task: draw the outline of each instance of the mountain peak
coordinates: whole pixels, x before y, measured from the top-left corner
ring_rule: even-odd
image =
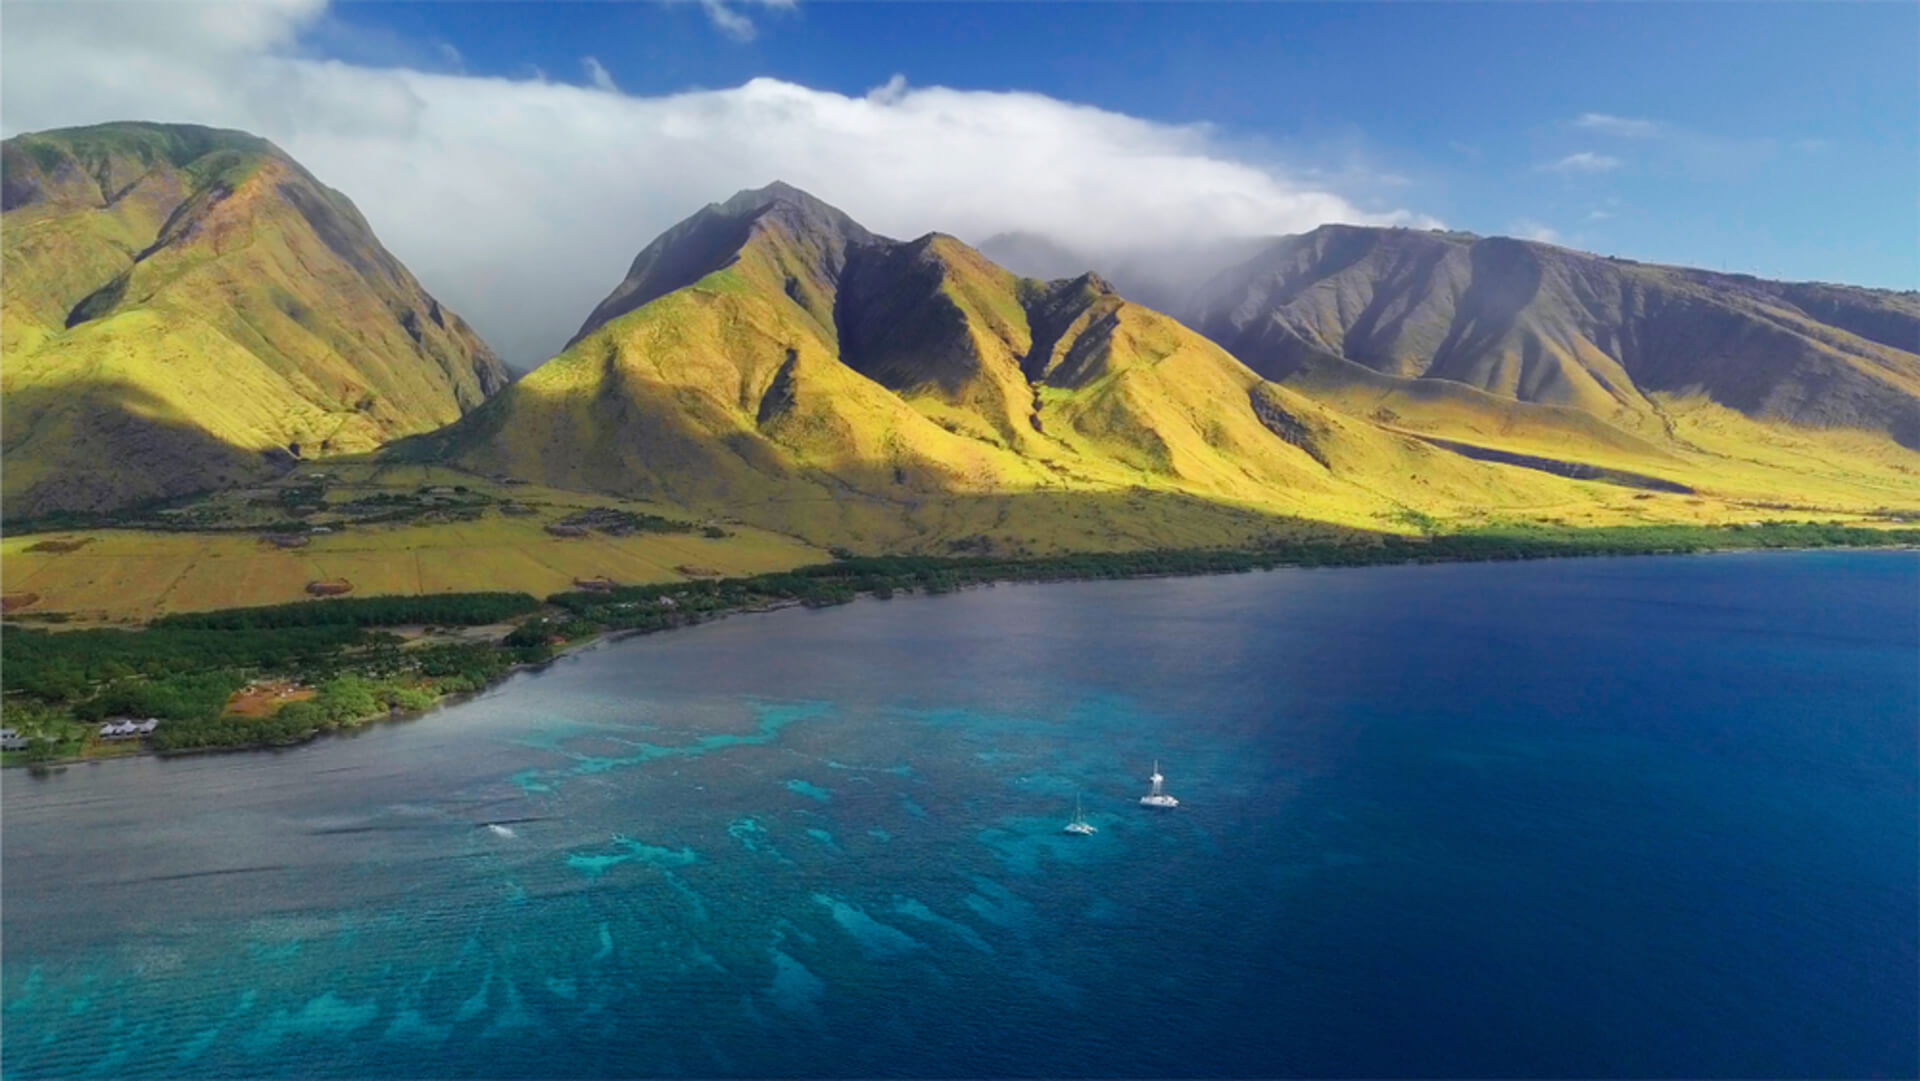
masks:
[[[1175,314],[1221,344],[1255,371],[1278,382],[1347,365],[1385,379],[1464,384],[1501,398],[1587,412],[1627,430],[1663,438],[1669,429],[1656,394],[1697,395],[1760,421],[1881,431],[1912,444],[1920,425],[1919,307],[1890,293],[1775,282],[1621,260],[1530,239],[1430,230],[1328,225],[1280,241],[1252,259],[1219,273],[1187,298]]]
[[[715,205],[723,212],[734,215],[748,213],[781,203],[803,206],[814,206],[830,209],[835,209],[810,193],[777,179],[757,189],[742,189],[723,202]]]
[[[6,140],[4,147],[4,195],[0,197],[0,209],[9,211],[35,203],[101,207],[116,201],[116,195],[152,170],[189,170],[197,174],[245,166],[272,158],[298,166],[268,140],[243,132],[198,126],[129,121],[28,133]]]
[[[9,515],[99,510],[267,476],[296,457],[356,452],[441,426],[477,406],[507,381],[496,358],[463,321],[442,306],[380,242],[356,207],[266,140],[243,132],[195,126],[130,122],[32,133],[0,142],[0,242],[7,270],[0,286],[7,471],[0,499]]]
[[[804,246],[831,265],[826,275],[834,276],[847,248],[882,241],[839,209],[794,186],[776,180],[761,188],[739,191],[723,202],[710,204],[658,236],[638,254],[621,284],[589,316],[568,346],[605,323],[733,263],[755,237],[785,236],[807,238]]]
[[[707,208],[724,217],[756,221],[769,217],[798,232],[831,234],[842,243],[871,243],[877,238],[843,211],[803,190],[776,179],[762,188],[739,191],[724,202]]]
[[[1096,272],[1088,271],[1077,280],[1087,288],[1099,294],[1112,294],[1117,292],[1114,286],[1107,280]]]
[[[285,153],[267,139],[245,131],[197,125],[140,121],[113,121],[94,125],[27,133],[8,141],[23,147],[38,144],[57,145],[74,152],[98,154],[112,152],[124,153],[154,161],[160,158],[176,166],[182,166],[204,155],[224,150],[285,157]]]

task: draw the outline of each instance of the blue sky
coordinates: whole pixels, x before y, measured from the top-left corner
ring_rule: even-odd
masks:
[[[1779,276],[1914,288],[1920,275],[1920,4],[1420,4],[804,3],[789,8],[737,5],[754,30],[749,41],[723,31],[698,3],[537,5],[359,4],[332,9],[333,30],[308,33],[303,47],[372,64],[455,65],[468,73],[585,81],[582,57],[594,56],[624,94],[649,95],[737,85],[760,75],[857,96],[901,73],[912,85],[1030,91],[1166,123],[1209,123],[1243,156],[1323,177],[1362,206],[1403,206],[1479,233],[1528,233],[1608,253]]]
[[[1607,254],[1780,277],[1920,288],[1920,4],[910,3],[732,0],[608,3],[358,3],[309,0],[14,1],[0,43],[0,134],[126,119],[210,124],[263,134],[357,203],[384,244],[515,364],[533,364],[556,351],[651,238],[707,203],[778,178],[809,189],[883,234],[907,238],[938,229],[978,244],[999,232],[1038,232],[1070,249],[1082,267],[1149,266],[1178,277],[1202,272],[1181,260],[1213,239],[1305,231],[1328,221],[1455,228],[1546,239]]]

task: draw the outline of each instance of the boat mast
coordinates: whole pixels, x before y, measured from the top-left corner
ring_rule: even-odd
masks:
[[[1155,796],[1163,795],[1162,786],[1164,779],[1159,770],[1157,760],[1155,760],[1154,771],[1150,778],[1151,784],[1151,790],[1150,795]]]

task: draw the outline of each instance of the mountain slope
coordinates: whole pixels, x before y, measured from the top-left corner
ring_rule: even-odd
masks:
[[[448,431],[407,442],[400,456],[451,459],[478,470],[675,502],[797,533],[813,541],[922,546],[989,535],[1055,546],[1139,545],[1182,534],[1200,542],[1246,539],[1283,514],[1379,525],[1417,504],[1459,514],[1484,504],[1559,505],[1583,499],[1581,482],[1471,460],[1364,420],[1340,415],[1261,376],[1173,319],[1126,301],[1094,275],[1043,282],[1013,275],[953,238],[934,233],[905,243],[875,236],[812,197],[778,184],[704,209],[651,244],[566,350]]]
[[[361,451],[453,421],[506,384],[505,370],[463,320],[440,305],[378,242],[356,208],[269,143],[243,133],[174,125],[114,124],[20,136],[0,144],[3,183],[0,300],[6,514],[29,516],[60,510],[95,510],[256,477],[299,455]]]
[[[1270,239],[1236,253],[1233,244],[1193,244],[1176,258],[1109,257],[1121,287],[1150,296],[1260,373],[1336,410],[1470,454],[1578,476],[1649,477],[1726,500],[1811,508],[1913,507],[1920,446],[1920,295],[1814,283],[1787,283],[1595,256],[1540,243],[1451,233],[1329,225],[1305,235]],[[987,243],[1018,269],[1066,265],[1073,253],[1039,236],[1003,234]]]
[[[1576,408],[1630,431],[1657,432],[1661,426],[1655,395],[1700,396],[1752,418],[1800,425],[1884,431],[1911,447],[1920,447],[1920,296],[1815,284],[1792,284],[1610,259],[1535,242],[1410,230],[1328,226],[1274,243],[1265,252],[1201,285],[1179,308],[1183,317],[1269,378],[1288,379],[1305,368],[1343,359],[1389,377],[1449,381],[1515,400]]]

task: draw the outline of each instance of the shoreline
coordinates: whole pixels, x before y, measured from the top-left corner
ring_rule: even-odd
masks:
[[[154,749],[143,740],[136,748],[112,753],[3,764],[0,770],[22,769],[36,775],[80,765],[87,766],[128,760],[149,759],[165,760],[249,753],[278,753],[306,747],[330,738],[347,738],[383,725],[409,723],[486,696],[518,675],[546,670],[563,660],[602,645],[615,644],[628,639],[709,624],[739,615],[762,614],[803,606],[798,600],[739,608],[659,629],[629,628],[602,631],[565,644],[544,661],[515,663],[481,688],[447,693],[424,708],[371,714],[329,729],[317,729],[298,739],[281,742],[209,746],[163,751]]]
[[[424,708],[372,714],[328,728],[317,729],[303,737],[284,742],[222,745],[158,751],[142,740],[137,749],[106,754],[4,764],[3,769],[24,769],[35,776],[65,771],[68,767],[134,759],[166,759],[259,752],[278,753],[312,745],[324,739],[350,736],[383,724],[408,723],[489,694],[516,676],[545,670],[562,660],[602,645],[704,625],[741,615],[766,614],[794,608],[828,608],[857,599],[883,599],[875,589],[859,589],[849,598],[828,604],[811,604],[798,599],[779,599],[684,616],[664,626],[608,628],[558,646],[552,656],[543,660],[513,663],[481,688],[447,693]],[[990,588],[1000,585],[1049,585],[1080,581],[1125,581],[1207,577],[1237,573],[1267,573],[1284,570],[1350,570],[1502,561],[1461,556],[1443,556],[1354,564],[1286,562],[1261,567],[1157,571],[1123,575],[1063,574],[1033,577],[994,576],[951,584],[942,589],[901,589],[896,592],[932,597],[967,589]],[[1529,555],[1506,561],[1568,559],[1631,558],[1832,551],[1920,552],[1920,543],[1877,546],[1780,546],[1722,547],[1709,549],[1626,552],[1572,552]],[[656,587],[664,590],[693,583],[675,583]]]

